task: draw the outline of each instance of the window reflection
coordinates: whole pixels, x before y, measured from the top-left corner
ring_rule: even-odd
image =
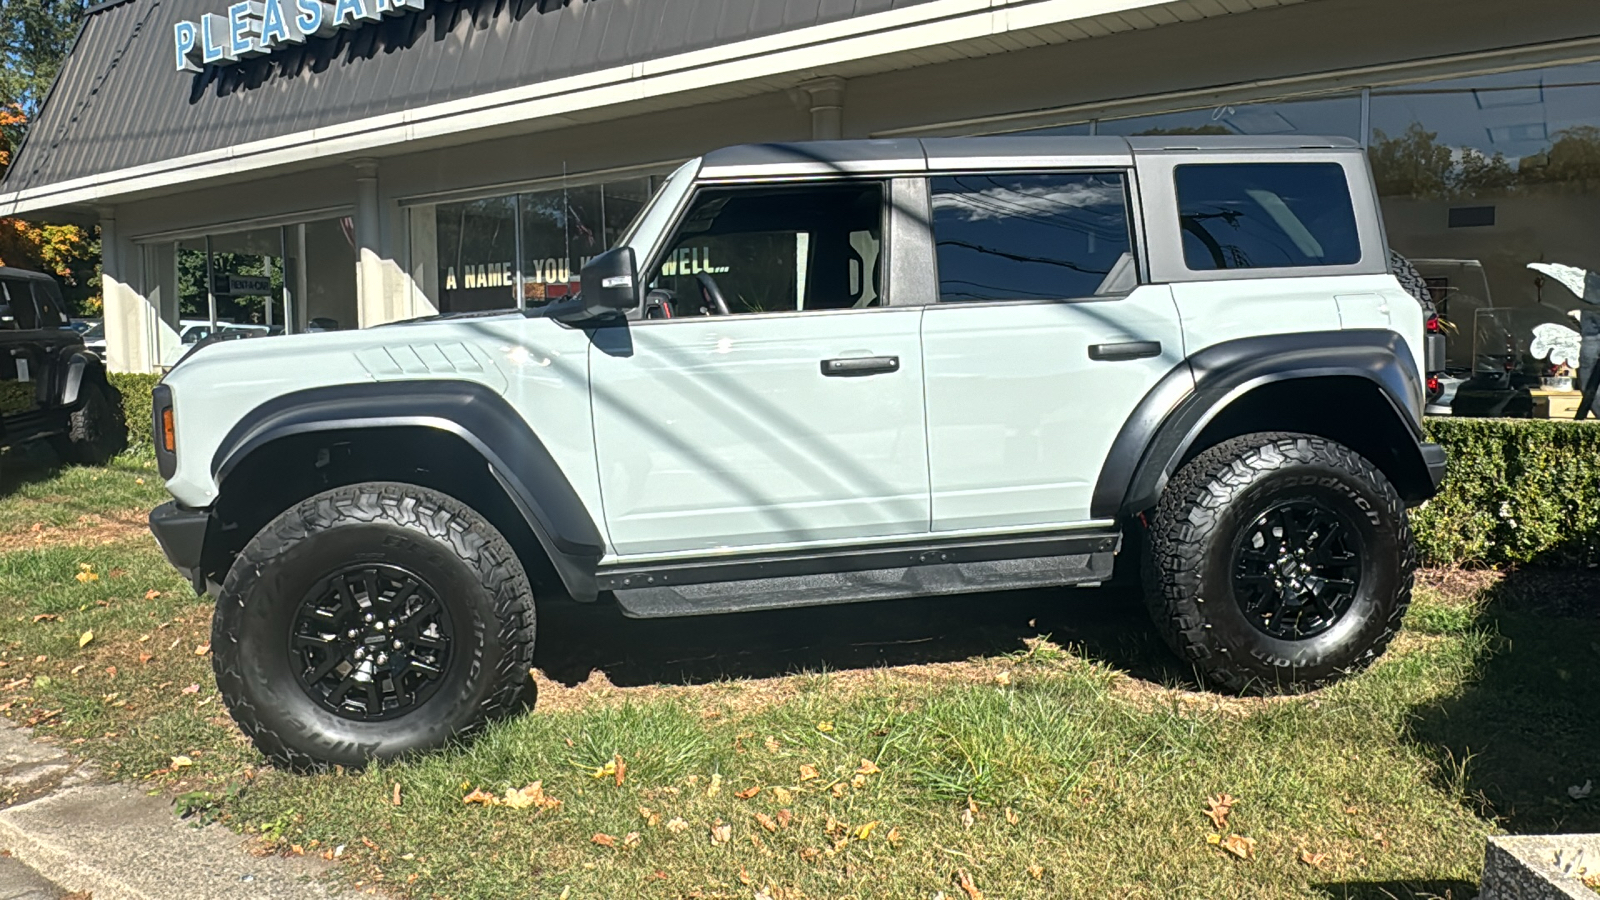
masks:
[[[1359,93],[1341,96],[1308,99],[1229,104],[1216,107],[1125,118],[1101,120],[1097,124],[1097,133],[1116,135],[1271,135],[1308,134],[1342,136],[1358,140],[1360,136],[1361,100]]]

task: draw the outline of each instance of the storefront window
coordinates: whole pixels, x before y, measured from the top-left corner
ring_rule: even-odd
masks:
[[[1099,121],[1096,127],[1097,134],[1126,135],[1231,135],[1272,135],[1307,134],[1341,136],[1360,139],[1361,99],[1359,93],[1342,96],[1232,104],[1209,108]]]
[[[1391,245],[1415,264],[1428,284],[1445,325],[1449,366],[1462,376],[1478,370],[1512,371],[1529,379],[1548,374],[1549,364],[1529,354],[1534,328],[1547,322],[1576,327],[1567,312],[1580,306],[1577,296],[1527,265],[1534,262],[1557,263],[1588,269],[1600,268],[1600,63],[1587,63],[1381,89],[1372,91],[1370,154]]]
[[[649,198],[652,180],[644,177],[604,183],[568,187],[434,206],[438,278],[438,307],[441,312],[490,310],[539,305],[575,292],[582,265],[613,243]]]

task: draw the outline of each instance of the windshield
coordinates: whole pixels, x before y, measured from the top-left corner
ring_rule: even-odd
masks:
[[[103,323],[95,323],[83,332],[83,339],[87,341],[99,340],[104,338],[105,334],[105,328]]]
[[[685,163],[672,173],[650,201],[640,212],[619,240],[617,246],[631,246],[641,263],[660,239],[672,216],[692,184],[700,165],[700,159],[696,158]]]

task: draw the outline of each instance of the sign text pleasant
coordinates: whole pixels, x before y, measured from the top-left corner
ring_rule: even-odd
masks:
[[[175,58],[177,71],[200,71],[202,67],[267,54],[285,45],[303,43],[308,37],[329,35],[340,29],[354,27],[392,15],[425,8],[425,0],[242,0],[229,6],[225,15],[205,14],[197,21],[180,21],[174,24]]]

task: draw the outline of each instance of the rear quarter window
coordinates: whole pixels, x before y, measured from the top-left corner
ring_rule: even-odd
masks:
[[[1354,265],[1361,260],[1360,241],[1348,184],[1342,165],[1331,163],[1224,163],[1180,165],[1174,170],[1185,266],[1192,271]]]

